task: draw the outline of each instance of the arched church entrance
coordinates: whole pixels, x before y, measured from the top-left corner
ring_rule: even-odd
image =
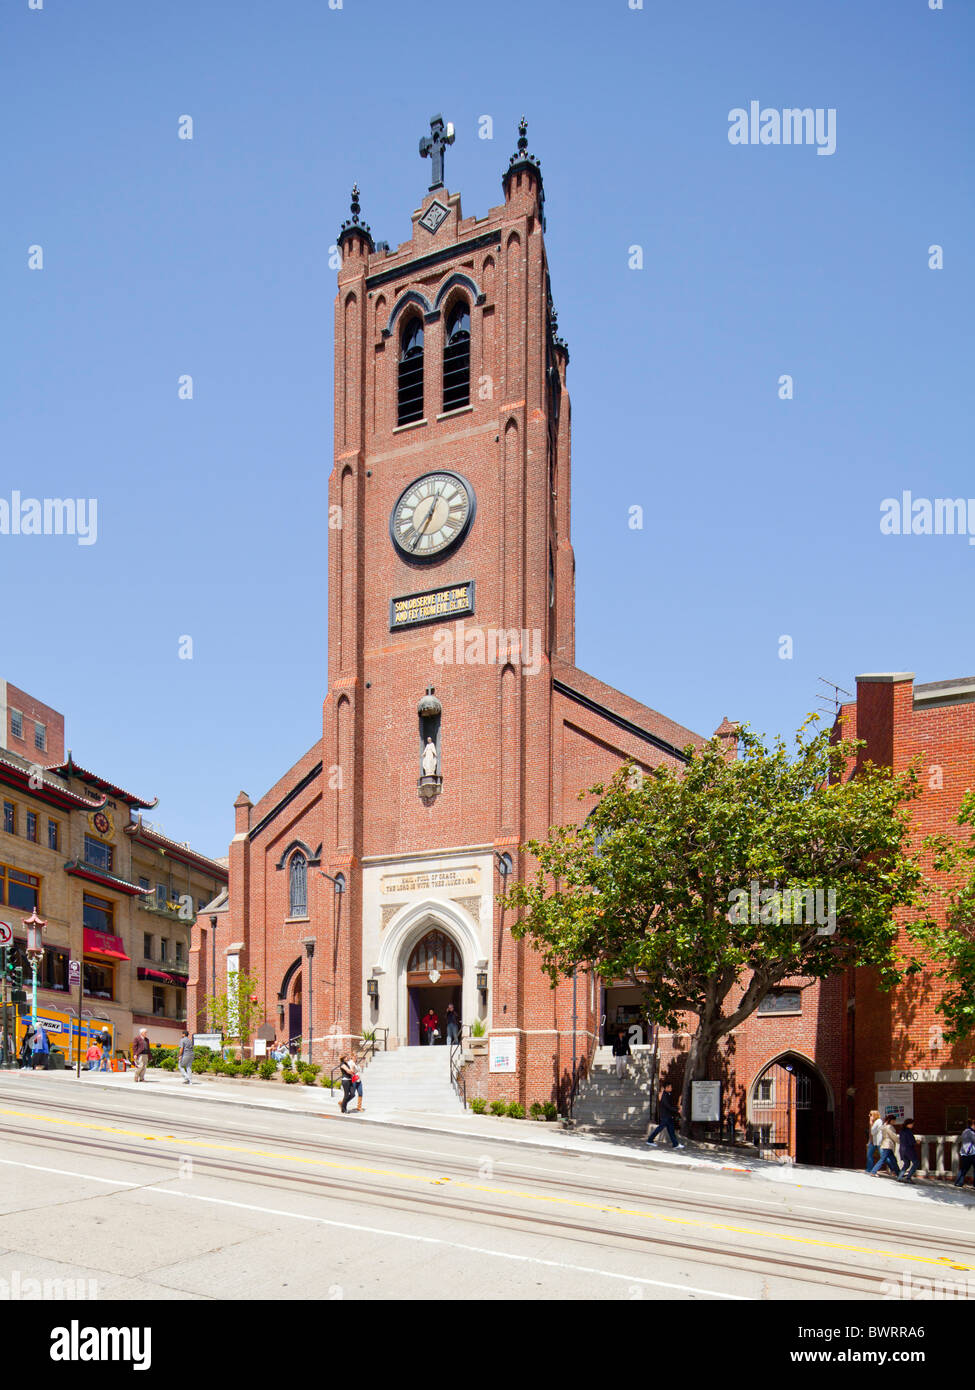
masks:
[[[278,997],[279,1012],[283,1014],[283,1022],[285,1026],[285,1036],[283,1040],[290,1049],[296,1040],[300,1041],[302,1033],[302,982],[301,957],[290,965],[283,978]]]
[[[763,1158],[779,1158],[790,1156],[798,1163],[814,1165],[831,1165],[834,1161],[834,1116],[827,1087],[819,1071],[806,1059],[797,1054],[787,1053],[768,1064],[755,1081],[748,1101],[754,1137]]]
[[[443,1045],[447,1042],[446,1015],[448,1006],[452,1003],[458,1019],[462,1016],[463,961],[460,949],[444,930],[436,928],[429,931],[416,943],[408,959],[406,976],[408,1007],[408,1041],[411,1046],[427,1042],[422,1020],[431,1012],[436,1016],[440,1036],[434,1040],[434,1045]]]

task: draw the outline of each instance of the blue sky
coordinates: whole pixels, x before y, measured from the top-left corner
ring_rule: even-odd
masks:
[[[0,535],[0,574],[6,619],[1,675],[64,712],[75,757],[159,804],[164,832],[212,854],[226,853],[236,792],[257,797],[318,737],[326,674],[326,486],[331,465],[333,272],[327,262],[355,179],[376,238],[401,242],[430,178],[416,144],[438,109],[457,127],[446,182],[478,216],[501,201],[500,181],[523,111],[545,176],[548,250],[561,330],[569,342],[573,424],[573,537],[577,561],[577,661],[583,668],[704,734],[729,714],[770,732],[795,730],[827,676],[850,689],[857,671],[914,669],[921,681],[975,674],[972,547],[960,536],[882,536],[879,503],[907,488],[917,497],[972,496],[972,65],[975,13],[963,0],[845,0],[676,3],[556,0],[478,5],[308,0],[42,0],[8,0],[1,14],[7,163],[0,265],[5,312],[1,495],[98,498],[98,540]],[[730,145],[728,112],[755,99],[765,107],[836,108],[836,148]],[[194,401],[177,400],[180,374],[194,376]],[[928,269],[929,245],[944,246],[944,269]],[[794,377],[794,400],[778,399],[780,375]],[[183,114],[194,118],[193,141],[176,138]],[[43,246],[43,271],[26,267],[32,245]],[[493,117],[494,140],[478,139],[480,116]],[[193,660],[178,659],[180,636],[193,636]],[[644,507],[643,530],[628,527],[632,506]],[[630,246],[642,247],[643,270],[630,269]],[[793,638],[793,658],[779,659],[781,636]]]

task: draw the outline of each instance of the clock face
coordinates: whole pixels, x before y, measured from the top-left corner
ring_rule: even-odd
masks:
[[[463,477],[451,472],[428,473],[413,482],[400,496],[393,509],[390,520],[390,534],[397,551],[410,560],[423,561],[441,557],[460,543],[466,535],[473,520],[476,502],[473,488]]]

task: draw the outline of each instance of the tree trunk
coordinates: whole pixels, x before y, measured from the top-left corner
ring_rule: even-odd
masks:
[[[685,1136],[690,1135],[692,1103],[692,1081],[706,1079],[711,1055],[716,1041],[713,1026],[701,1020],[692,1038],[683,1078],[681,1101],[680,1133]]]

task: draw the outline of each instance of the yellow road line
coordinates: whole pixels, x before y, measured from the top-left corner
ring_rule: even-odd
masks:
[[[685,1217],[680,1218],[656,1212],[547,1194],[473,1183],[405,1171],[339,1162],[327,1159],[177,1137],[54,1117],[42,1114],[0,1108],[0,1114],[40,1121],[48,1124],[208,1150],[246,1155],[351,1173],[393,1178],[430,1185],[449,1185],[454,1188],[603,1213],[626,1216],[678,1226],[738,1234],[806,1246],[875,1256],[957,1270],[975,1271],[975,1265],[961,1264],[946,1256],[934,1257],[886,1250]]]

